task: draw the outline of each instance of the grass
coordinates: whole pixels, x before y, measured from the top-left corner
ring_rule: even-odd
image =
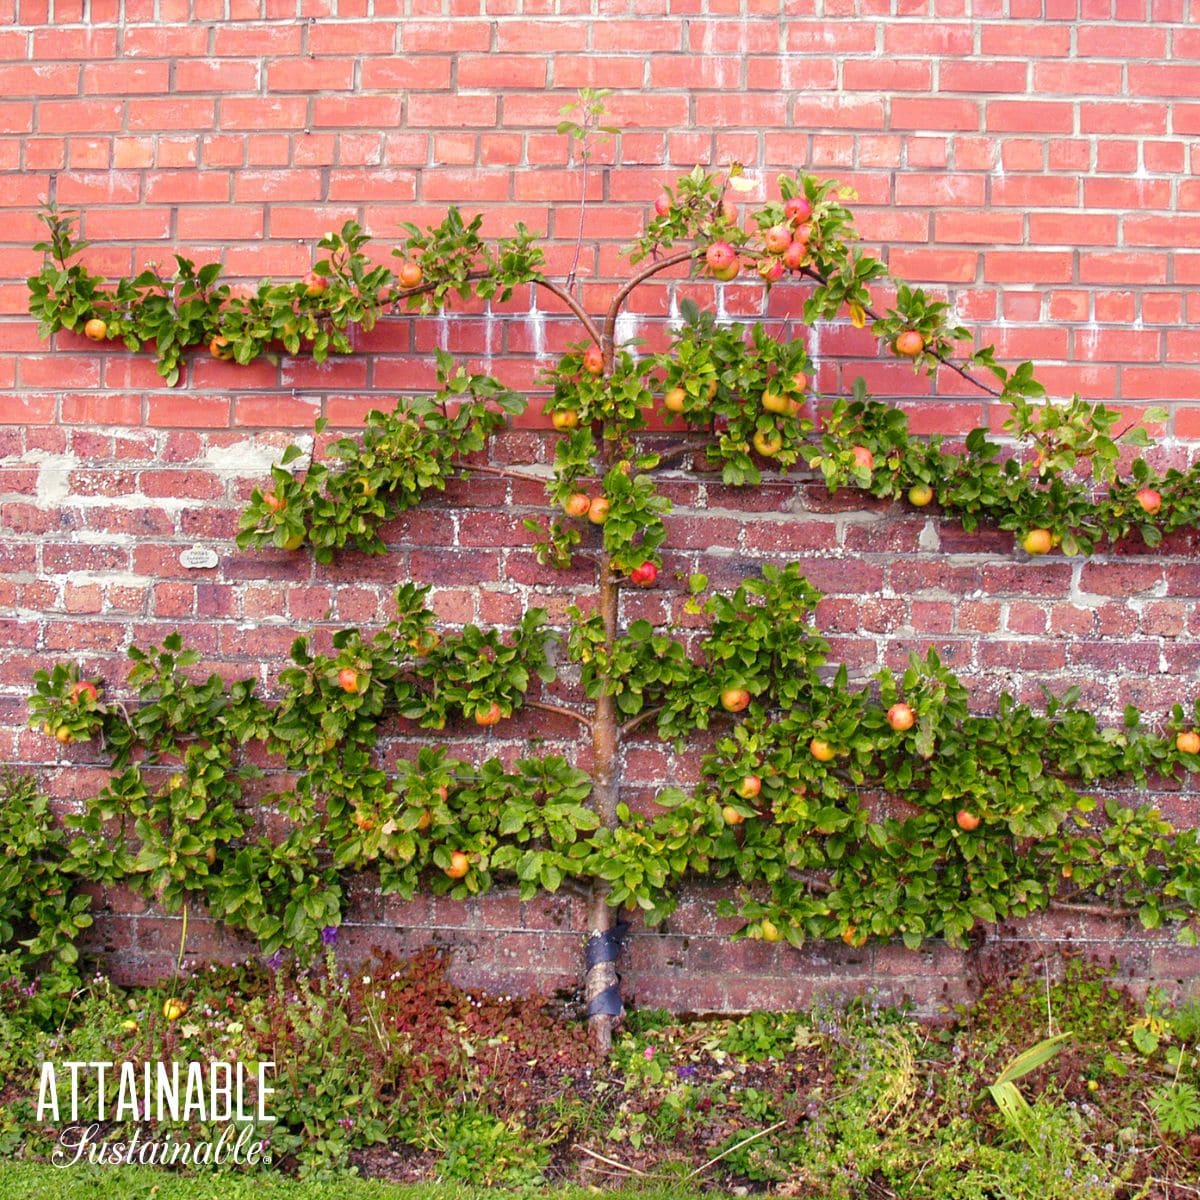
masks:
[[[500,1189],[472,1188],[458,1183],[403,1185],[353,1179],[308,1182],[287,1179],[267,1171],[238,1174],[179,1175],[144,1167],[123,1166],[55,1168],[45,1164],[0,1163],[0,1200],[481,1200],[501,1193]],[[510,1193],[524,1197],[545,1197],[549,1200],[595,1200],[598,1195],[618,1200],[701,1200],[719,1200],[724,1193],[702,1193],[679,1186],[651,1187],[598,1192],[576,1187]]]

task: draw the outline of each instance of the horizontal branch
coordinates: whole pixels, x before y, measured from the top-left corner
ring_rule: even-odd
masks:
[[[591,729],[593,723],[591,719],[571,709],[547,702],[524,699],[523,707],[537,709],[572,719],[577,722],[586,729]]]

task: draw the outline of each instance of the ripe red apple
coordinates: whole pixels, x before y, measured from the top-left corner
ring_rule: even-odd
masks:
[[[263,500],[264,505],[270,512],[275,513],[283,511],[286,507],[286,499],[278,495],[276,492],[272,491],[264,495]]]
[[[867,448],[859,445],[852,448],[852,452],[856,466],[864,468],[868,471],[872,471],[874,467],[874,457],[872,452]]]
[[[421,284],[423,276],[423,271],[420,264],[412,260],[406,260],[402,265],[399,271],[399,281],[404,289],[413,289]]]
[[[804,241],[795,240],[790,242],[783,252],[782,261],[785,267],[790,270],[796,271],[801,269],[807,256],[807,245]]]
[[[658,568],[653,562],[647,561],[630,571],[629,580],[638,587],[650,587],[655,584],[658,574]]]
[[[736,826],[742,824],[746,818],[736,808],[731,805],[727,805],[722,808],[722,817],[725,823],[730,826]]]
[[[905,330],[898,335],[893,343],[893,347],[896,353],[901,356],[913,358],[921,354],[925,347],[924,339],[920,333],[914,330]]]
[[[1163,499],[1160,493],[1155,489],[1146,487],[1139,490],[1135,495],[1137,502],[1148,515],[1155,515],[1161,510]]]
[[[318,297],[324,294],[328,286],[328,279],[323,275],[318,274],[314,271],[305,276],[304,280],[305,290],[305,295],[312,297]]]
[[[785,202],[785,216],[788,222],[795,223],[807,221],[812,211],[811,204],[805,196],[795,196]]]
[[[732,280],[739,274],[741,267],[740,259],[735,256],[731,264],[727,267],[718,269],[714,268],[712,272],[714,278],[722,282],[727,282]]]
[[[763,234],[763,241],[766,248],[771,254],[782,254],[790,244],[792,239],[792,230],[785,224],[780,224],[769,227]]]
[[[902,702],[892,705],[887,712],[887,721],[892,729],[898,731],[905,731],[911,729],[915,722],[915,712],[908,704]]]
[[[736,251],[730,243],[720,240],[710,244],[705,255],[707,265],[715,273],[728,269],[738,262]]]
[[[736,790],[737,795],[744,800],[750,800],[755,798],[761,793],[762,783],[760,776],[751,774],[744,777]]]
[[[69,700],[73,703],[85,702],[92,703],[98,701],[98,690],[95,684],[89,681],[82,680],[73,684],[69,693]]]
[[[358,672],[352,668],[346,667],[339,670],[337,677],[338,685],[347,693],[353,694],[359,690],[359,679]]]
[[[756,268],[759,275],[765,282],[772,283],[778,282],[784,275],[784,263],[781,257],[768,257],[759,260]]]
[[[577,492],[569,495],[563,504],[564,512],[572,518],[582,518],[587,515],[591,504],[591,498],[587,493]]]
[[[460,851],[454,851],[451,855],[450,865],[446,867],[444,873],[452,879],[458,879],[463,877],[469,872],[470,862],[468,855]]]
[[[223,335],[216,335],[209,342],[209,350],[211,355],[221,361],[230,361],[233,357],[233,351],[229,349],[230,343],[228,338]]]
[[[493,702],[486,708],[481,708],[476,711],[474,718],[476,724],[486,727],[496,725],[502,718],[502,712],[498,703]]]
[[[969,832],[976,830],[979,826],[981,822],[979,816],[967,809],[957,811],[955,819],[960,829]]]
[[[654,202],[654,207],[655,213],[659,216],[663,216],[667,214],[671,207],[671,197],[664,191],[657,196]]]
[[[593,345],[588,347],[583,356],[583,368],[589,374],[595,376],[602,374],[604,366],[603,352],[599,346]]]
[[[751,701],[751,694],[747,689],[740,687],[732,687],[724,689],[721,693],[720,698],[721,706],[727,711],[733,713],[744,711],[749,705]]]
[[[1200,755],[1200,733],[1193,731],[1185,731],[1178,734],[1175,741],[1175,745],[1178,752],[1194,755]]]
[[[606,521],[611,507],[610,501],[606,497],[600,496],[591,500],[587,516],[589,521],[594,524],[601,525]]]

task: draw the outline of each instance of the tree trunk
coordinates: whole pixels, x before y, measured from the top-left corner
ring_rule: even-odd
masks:
[[[623,1012],[616,961],[619,951],[616,912],[607,902],[609,887],[605,881],[593,879],[589,902],[585,989],[590,1033],[595,1049],[606,1054],[611,1047],[613,1029]],[[603,692],[596,702],[593,724],[593,793],[596,810],[606,828],[616,828],[619,793],[618,726],[612,697]],[[603,618],[607,645],[611,647],[616,636],[619,593],[607,552],[598,556],[600,612]]]

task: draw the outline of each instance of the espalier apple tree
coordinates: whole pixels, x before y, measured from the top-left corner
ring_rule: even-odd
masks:
[[[776,197],[743,214],[741,178],[696,170],[660,195],[606,313],[588,314],[571,286],[545,277],[540,246],[526,229],[490,245],[457,209],[426,231],[409,226],[396,271],[367,260],[367,236],[352,221],[319,242],[323,254],[307,278],[234,294],[215,263],[105,282],[82,266],[70,214],[48,210],[45,266],[29,285],[43,335],[66,330],[152,352],[169,384],[193,345],[242,365],[279,349],[316,358],[353,351],[351,332],[402,313],[439,314],[457,298],[506,298],[521,286],[542,289],[578,319],[580,339],[545,371],[545,411],[555,432],[551,467],[491,464],[482,452],[526,402],[501,382],[437,353],[438,389],[369,413],[360,432],[325,440],[305,470],[293,445],[242,514],[238,545],[310,553],[323,564],[342,552],[387,553],[381,528],[458,478],[484,474],[544,485],[550,514],[526,522],[539,559],[550,567],[588,566],[595,596],[556,631],[535,608],[510,629],[438,628],[422,586],[400,586],[394,619],[374,633],[344,628],[324,655],[301,636],[268,701],[248,682],[196,681],[181,637],[133,651],[126,703],[67,663],[38,674],[30,721],[61,743],[100,736],[112,778],[70,818],[58,870],[87,880],[124,881],[173,911],[198,898],[216,918],[251,932],[267,950],[309,951],[342,916],[343,874],[374,868],[384,892],[472,896],[503,882],[528,896],[569,886],[588,890],[586,1001],[597,1039],[605,1045],[619,1011],[616,916],[624,908],[662,922],[685,878],[723,882],[722,912],[742,918],[740,935],[798,945],[813,938],[965,941],[975,927],[1056,906],[1135,914],[1149,927],[1171,922],[1189,939],[1200,896],[1200,853],[1193,831],[1178,832],[1153,808],[1094,802],[1084,790],[1118,778],[1135,780],[1200,770],[1200,703],[1151,725],[1129,709],[1120,728],[1105,729],[1068,694],[1036,711],[1005,696],[994,714],[972,715],[966,690],[931,650],[898,676],[885,669],[853,687],[812,622],[819,595],[795,566],[769,565],[726,595],[691,576],[679,625],[620,620],[625,589],[663,587],[664,470],[700,469],[738,488],[799,467],[838,487],[939,510],[968,529],[989,521],[1012,531],[1027,552],[1079,554],[1134,533],[1151,544],[1200,516],[1200,468],[1159,474],[1141,457],[1119,477],[1120,442],[1147,442],[1101,405],[1047,403],[1029,362],[1008,370],[952,322],[946,303],[889,278],[882,263],[856,246],[847,193],[812,176],[782,176]],[[975,430],[960,448],[910,436],[903,411],[869,396],[860,378],[845,395],[821,395],[804,337],[727,323],[687,302],[664,350],[646,353],[617,339],[618,319],[635,290],[668,271],[792,288],[803,324],[847,318],[920,372],[955,371],[1005,403],[1015,451]],[[590,742],[590,775],[556,754],[467,764],[433,743],[390,771],[380,764],[380,723],[397,714],[433,732],[459,721],[492,727],[525,706],[572,719]],[[683,746],[704,733],[708,747],[695,785],[661,790],[651,811],[634,811],[622,800],[621,742],[635,734]],[[258,770],[243,748],[257,741],[278,759],[289,786],[266,798],[274,836],[255,829],[243,792]],[[554,681],[553,640],[579,674],[575,702],[552,703],[534,681]],[[647,432],[656,411],[678,435]]]

